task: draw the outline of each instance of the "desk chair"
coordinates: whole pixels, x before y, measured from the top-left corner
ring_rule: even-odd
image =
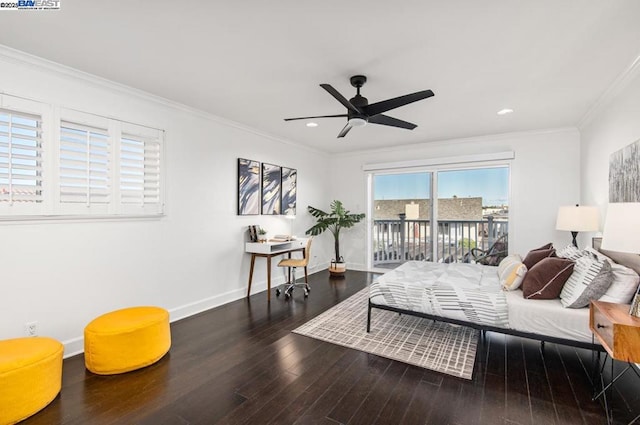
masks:
[[[278,267],[285,267],[289,268],[289,281],[283,285],[282,284],[283,289],[279,288],[276,289],[276,296],[279,296],[283,291],[286,299],[290,298],[295,287],[301,285],[304,289],[304,297],[307,298],[310,291],[310,288],[308,284],[308,273],[307,268],[310,256],[310,249],[313,237],[309,237],[304,251],[303,258],[299,259],[293,258],[282,259],[278,264]],[[295,271],[297,267],[304,267],[305,279],[305,283],[296,283]]]

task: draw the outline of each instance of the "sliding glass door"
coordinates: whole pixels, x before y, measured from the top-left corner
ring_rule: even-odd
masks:
[[[509,167],[505,165],[477,168],[428,170],[417,172],[398,171],[371,174],[371,216],[372,267],[377,268],[394,268],[406,261],[413,260],[447,262],[478,262],[492,264],[500,260],[507,252],[509,205]]]
[[[430,260],[433,250],[431,244],[431,207],[432,173],[428,172],[375,174],[373,178],[373,228],[372,232],[373,250],[373,263],[375,267],[386,268],[394,268],[408,260]]]
[[[443,262],[480,262],[493,265],[506,255],[507,250],[509,207],[509,167],[503,166],[472,169],[446,170],[437,172],[438,214],[437,226],[438,230],[437,259]]]

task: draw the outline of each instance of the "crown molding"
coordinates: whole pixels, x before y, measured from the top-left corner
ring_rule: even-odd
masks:
[[[581,130],[593,120],[597,114],[613,100],[633,81],[640,75],[640,55],[638,55],[630,65],[614,80],[596,101],[587,111],[579,121],[578,120],[577,128]]]
[[[248,126],[178,102],[98,76],[46,59],[0,44],[0,61],[26,66],[37,71],[43,71],[55,74],[61,77],[90,84],[98,88],[110,90],[145,101],[184,112],[197,117],[259,136],[280,143],[318,154],[329,156],[327,152],[264,132]]]

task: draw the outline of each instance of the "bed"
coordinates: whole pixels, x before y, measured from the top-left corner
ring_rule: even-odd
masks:
[[[382,309],[471,327],[484,331],[491,331],[539,340],[590,349],[602,350],[601,346],[593,340],[589,325],[589,308],[564,308],[559,299],[538,300],[524,299],[521,290],[503,291],[498,276],[496,267],[477,264],[453,263],[436,263],[420,261],[409,261],[377,278],[370,286],[370,292],[367,323],[367,331],[370,332],[372,309]],[[597,251],[606,255],[612,261],[640,274],[640,256],[606,251]],[[599,248],[599,240],[594,240],[594,248]]]

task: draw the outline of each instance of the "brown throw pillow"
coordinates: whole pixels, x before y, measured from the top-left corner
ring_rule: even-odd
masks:
[[[549,257],[541,260],[532,267],[526,274],[522,284],[523,294],[524,298],[531,299],[553,299],[558,298],[566,281],[567,281],[573,272],[574,262],[565,258],[555,257]]]
[[[549,257],[555,257],[555,249],[551,248],[546,249],[539,249],[530,251],[526,256],[523,261],[523,262],[529,271],[537,263],[543,259]]]
[[[532,249],[532,251],[544,250],[551,249],[553,247],[551,242],[538,248]]]

